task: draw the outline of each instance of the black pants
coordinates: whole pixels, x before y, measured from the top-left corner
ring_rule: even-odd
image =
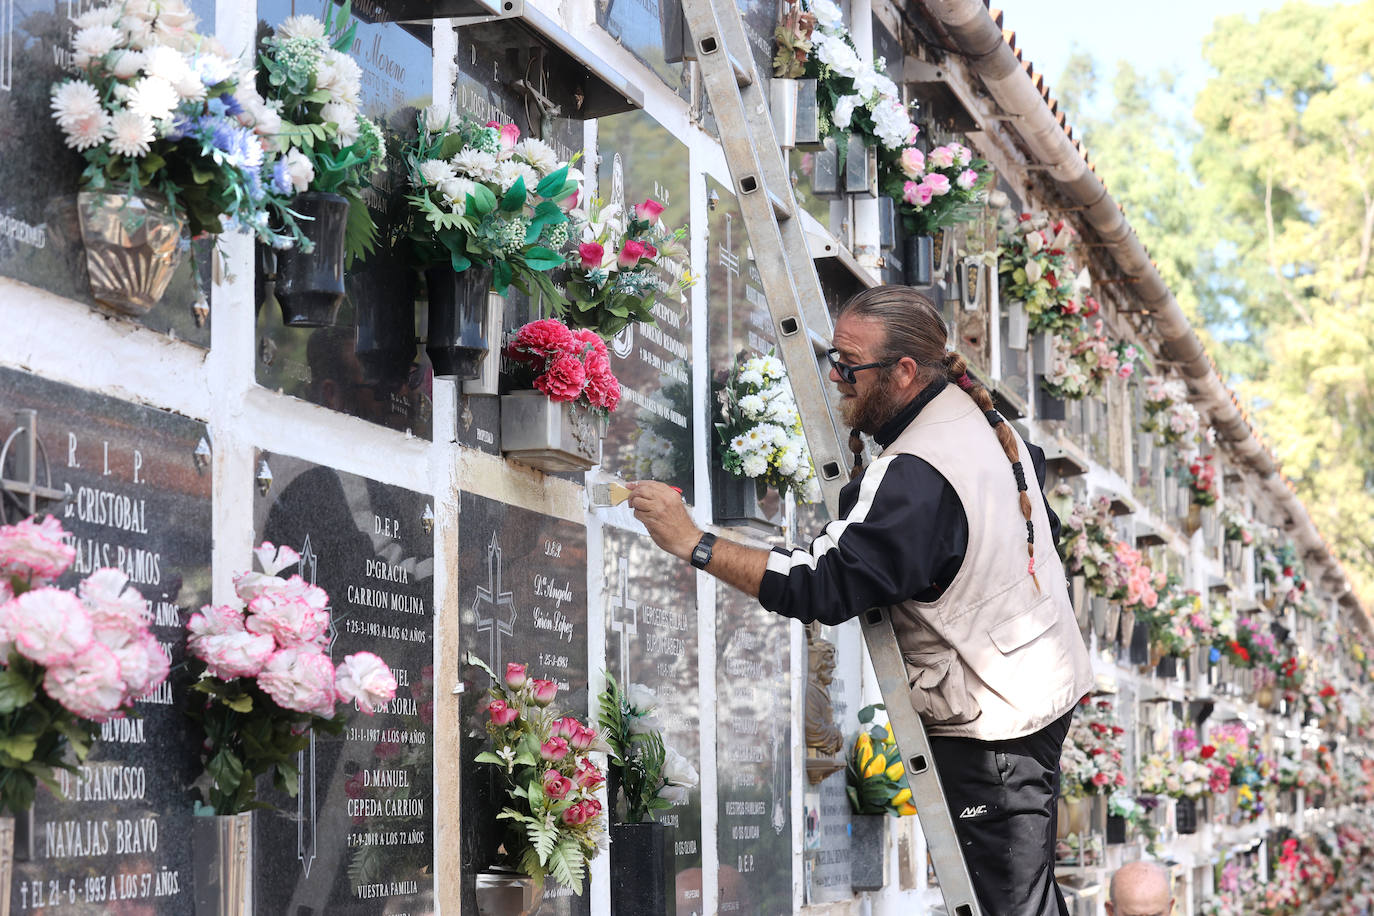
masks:
[[[1060,753],[1073,715],[1073,710],[1043,729],[1025,737],[998,742],[949,737],[930,737],[930,745],[983,916],[1068,916],[1068,908],[1054,880],[1054,857]]]

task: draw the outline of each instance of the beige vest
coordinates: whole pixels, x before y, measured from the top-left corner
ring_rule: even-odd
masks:
[[[930,734],[993,740],[1017,738],[1039,730],[1069,711],[1093,686],[1091,662],[1075,619],[1029,453],[1018,435],[1017,442],[1031,495],[1038,590],[1027,570],[1026,524],[1019,507],[1014,474],[991,426],[970,396],[951,384],[928,404],[883,454],[913,454],[929,462],[952,486],[964,507],[969,529],[968,549],[957,576],[935,602],[905,601],[890,610],[908,672],[913,707],[921,714]]]

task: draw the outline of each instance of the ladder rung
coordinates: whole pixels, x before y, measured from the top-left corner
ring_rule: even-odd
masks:
[[[793,218],[793,211],[789,205],[785,200],[768,188],[767,195],[770,203],[776,216],[779,221],[789,220]]]
[[[730,64],[734,73],[737,85],[742,88],[752,85],[754,80],[753,75],[753,68],[743,63],[737,58],[733,54],[729,54]]]

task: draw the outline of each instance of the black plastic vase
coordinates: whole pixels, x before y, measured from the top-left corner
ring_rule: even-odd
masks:
[[[670,876],[668,870],[672,829],[657,822],[613,824],[610,829],[610,889],[612,916],[675,916],[676,895],[669,893]]]
[[[345,237],[349,204],[341,195],[318,192],[302,192],[291,203],[292,210],[304,217],[300,224],[304,234],[314,245],[308,253],[297,247],[277,252],[277,273],[275,295],[281,307],[284,324],[291,327],[324,327],[333,325],[338,308],[345,295],[344,277]]]
[[[486,336],[488,300],[493,271],[489,268],[472,267],[457,273],[449,266],[429,268],[425,272],[428,289],[428,333],[426,347],[435,377],[465,380],[479,377],[481,364],[491,346]]]
[[[929,287],[933,284],[934,268],[934,237],[925,235],[907,236],[904,245],[904,258],[905,278],[908,286],[917,287]]]
[[[1175,818],[1176,826],[1178,834],[1195,834],[1197,829],[1197,807],[1195,799],[1181,798],[1176,801]]]
[[[393,257],[368,262],[365,270],[354,273],[349,280],[350,297],[354,305],[357,338],[355,351],[366,381],[388,391],[399,390],[408,380],[418,343],[415,331],[415,272]]]

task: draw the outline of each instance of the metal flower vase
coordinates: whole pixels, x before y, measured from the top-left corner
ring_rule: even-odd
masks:
[[[609,421],[593,413],[590,408],[570,402],[554,402],[539,390],[513,391],[501,397],[501,448],[505,457],[548,472],[560,472],[585,470],[600,464],[601,442]]]
[[[904,259],[905,277],[907,286],[927,288],[934,283],[934,237],[927,235],[908,236],[904,242]]]
[[[224,914],[252,913],[254,909],[252,871],[253,854],[254,812],[217,816],[198,816],[192,818],[192,849],[195,898],[195,912],[200,916],[220,916]]]
[[[477,912],[481,916],[535,916],[540,910],[543,900],[540,886],[531,877],[513,872],[482,872],[475,876]]]
[[[855,815],[851,817],[851,887],[857,891],[880,891],[887,883],[886,866],[886,852],[888,816],[884,815]]]
[[[0,817],[0,916],[9,916],[10,910],[15,844],[15,819],[11,816]]]
[[[1181,798],[1177,800],[1175,811],[1175,825],[1178,833],[1184,835],[1196,833],[1198,821],[1197,802],[1193,799]]]
[[[86,190],[77,194],[77,207],[92,297],[101,304],[123,314],[138,316],[150,311],[164,294],[189,245],[183,238],[184,222],[165,202],[152,198]]]
[[[671,916],[675,913],[676,895],[671,892],[673,876],[670,866],[673,829],[661,823],[651,822],[613,824],[610,828],[610,891],[612,916]]]
[[[815,151],[823,148],[820,140],[817,83],[816,79],[794,79],[775,77],[769,81],[770,112],[780,147],[787,149],[794,148],[805,151]]]
[[[284,324],[291,327],[323,327],[333,325],[337,311],[345,296],[344,274],[345,238],[350,203],[342,195],[319,192],[302,192],[293,201],[290,208],[304,218],[300,223],[303,233],[314,244],[309,253],[297,247],[277,252],[278,272],[274,293],[280,305]]]
[[[461,380],[477,379],[480,375],[482,363],[491,348],[486,337],[487,316],[494,297],[490,295],[493,271],[490,267],[472,267],[456,273],[451,266],[445,265],[425,270],[429,299],[426,351],[434,368],[434,377]]]

